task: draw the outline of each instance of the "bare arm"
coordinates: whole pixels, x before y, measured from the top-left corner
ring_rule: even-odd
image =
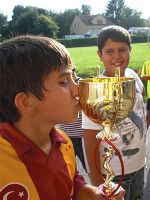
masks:
[[[142,80],[143,81],[150,80],[150,76],[144,76],[139,78]]]
[[[95,150],[98,142],[96,138],[96,134],[100,131],[96,130],[94,130],[84,129],[84,135],[85,149],[87,159],[89,167],[90,173],[89,171],[89,176],[91,181],[93,185],[98,186],[102,183],[104,182],[100,173],[97,171],[95,163]],[[97,163],[99,163],[99,170],[100,168],[100,160],[99,151],[97,151],[97,155],[96,160],[97,158]]]
[[[149,127],[150,125],[150,110],[147,110],[147,116],[146,114],[147,123],[147,127]]]

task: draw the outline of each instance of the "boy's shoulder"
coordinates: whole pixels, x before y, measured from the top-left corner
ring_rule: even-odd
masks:
[[[125,76],[128,77],[134,78],[136,83],[136,88],[142,95],[144,88],[144,86],[140,78],[135,71],[129,68],[126,68],[125,72]]]
[[[0,149],[1,151],[0,152],[8,150],[10,151],[11,147],[11,145],[2,135],[0,131]],[[12,147],[12,149],[13,149],[13,148]]]
[[[125,76],[131,76],[129,75],[133,76],[136,76],[137,74],[134,70],[130,68],[126,68],[125,72]]]

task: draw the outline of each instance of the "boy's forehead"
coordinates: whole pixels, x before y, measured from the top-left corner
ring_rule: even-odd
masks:
[[[128,46],[128,44],[124,41],[115,41],[111,39],[108,39],[105,43],[103,47],[103,48],[109,46],[107,47],[115,45],[120,46]]]
[[[73,64],[69,64],[69,65],[63,67],[62,70],[65,74],[66,71],[66,73],[70,73],[74,70],[75,66]]]
[[[70,65],[68,66],[67,66],[63,68],[60,70],[62,75],[64,74],[68,74],[72,73],[72,71],[74,67],[75,66]]]

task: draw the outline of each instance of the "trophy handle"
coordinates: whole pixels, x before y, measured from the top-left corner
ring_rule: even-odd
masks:
[[[104,181],[105,181],[105,179],[103,175],[101,173],[99,165],[97,162],[97,158],[96,160],[97,154],[98,149],[99,151],[99,146],[102,141],[104,141],[110,145],[110,146],[115,152],[119,159],[121,167],[121,178],[119,182],[116,187],[114,187],[116,189],[113,189],[111,193],[108,193],[108,194],[104,192],[104,184],[100,185],[99,188],[101,194],[105,197],[109,199],[111,199],[111,197],[115,194],[117,194],[122,183],[124,179],[124,166],[122,158],[119,151],[111,141],[105,137],[106,138],[100,139],[98,139],[98,141],[95,151],[95,163],[97,171],[101,176]],[[116,184],[112,183],[113,185],[113,186]]]

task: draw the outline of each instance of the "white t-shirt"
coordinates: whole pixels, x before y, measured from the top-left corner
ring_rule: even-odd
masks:
[[[125,76],[127,77],[131,77],[135,78],[136,82],[136,98],[134,107],[129,117],[123,120],[117,124],[116,125],[119,131],[120,136],[119,139],[112,142],[117,148],[119,150],[123,160],[124,164],[125,174],[133,173],[134,172],[140,169],[144,166],[145,162],[146,144],[146,131],[147,133],[145,114],[145,108],[142,94],[143,90],[144,89],[143,84],[136,73],[132,70],[128,68],[127,68],[125,72]],[[83,112],[82,119],[82,129],[101,130],[103,126],[100,126],[91,121]],[[110,165],[116,175],[120,175],[121,173],[121,168],[120,163],[118,158],[115,154],[110,162]],[[100,155],[101,159],[99,160],[102,160],[102,155],[104,155],[104,151],[108,145],[107,143],[103,141],[100,146]],[[102,173],[106,173],[102,167]]]

